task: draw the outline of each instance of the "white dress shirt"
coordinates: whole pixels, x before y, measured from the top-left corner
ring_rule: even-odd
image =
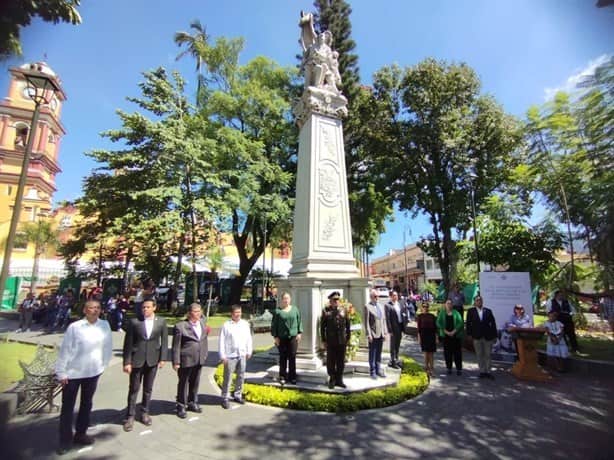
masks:
[[[112,339],[110,326],[106,320],[99,319],[93,324],[86,319],[81,319],[71,324],[66,331],[59,352],[55,368],[56,375],[59,380],[85,378],[93,377],[102,373],[108,364],[112,356]]]
[[[231,319],[225,322],[220,333],[219,340],[219,353],[220,359],[237,358],[247,356],[252,354],[252,338],[250,326],[248,322],[242,319],[236,322]]]
[[[400,303],[398,301],[393,303],[393,307],[396,313],[398,320],[399,323],[403,322],[402,321],[402,319]]]
[[[202,329],[200,321],[195,322],[191,322],[192,321],[189,322],[198,339],[200,340],[202,333]]]
[[[148,340],[151,336],[151,335],[153,328],[155,319],[155,315],[150,318],[145,318],[144,320],[146,332],[146,337]]]

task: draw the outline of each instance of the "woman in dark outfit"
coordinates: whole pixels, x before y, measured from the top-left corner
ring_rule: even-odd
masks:
[[[296,355],[302,332],[302,325],[300,313],[297,307],[290,304],[291,300],[290,294],[284,293],[281,299],[282,303],[281,308],[276,309],[271,326],[271,332],[274,338],[275,344],[278,348],[279,352],[279,380],[281,384],[285,383],[287,378],[289,383],[296,384]]]
[[[452,362],[454,361],[458,376],[462,374],[462,339],[464,332],[464,327],[463,320],[459,312],[453,308],[451,300],[447,300],[445,304],[445,308],[440,311],[436,322],[440,337],[443,338],[444,354],[448,374],[452,374]]]
[[[434,353],[436,350],[436,337],[437,333],[436,318],[432,313],[429,313],[429,303],[424,301],[421,305],[421,312],[417,317],[418,340],[420,344],[421,349],[424,353],[425,370],[428,376],[432,378],[434,367]]]

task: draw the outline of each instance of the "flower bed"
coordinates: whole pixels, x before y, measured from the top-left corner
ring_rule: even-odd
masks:
[[[399,382],[396,386],[370,390],[358,393],[342,394],[333,394],[299,390],[247,383],[244,384],[244,396],[246,400],[255,403],[270,406],[300,410],[333,412],[340,413],[391,406],[413,398],[422,393],[428,387],[428,379],[421,366],[412,359],[402,357],[403,367]],[[223,379],[223,363],[217,367],[214,377],[217,384],[221,386]]]

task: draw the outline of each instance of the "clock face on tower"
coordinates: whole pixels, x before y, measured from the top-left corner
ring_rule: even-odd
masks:
[[[50,104],[50,106],[51,110],[55,111],[57,109],[58,105],[58,101],[56,97],[54,96],[51,101]]]

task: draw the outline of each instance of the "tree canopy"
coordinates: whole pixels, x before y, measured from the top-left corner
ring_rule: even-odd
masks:
[[[34,17],[40,17],[42,20],[56,24],[60,22],[65,22],[77,25],[81,23],[81,17],[77,8],[80,4],[80,0],[39,0],[35,1],[27,0],[8,0],[0,3],[0,60],[5,59],[13,55],[21,56],[22,52],[20,37],[21,28],[28,26]]]
[[[519,124],[500,107],[492,97],[480,94],[480,82],[474,71],[465,64],[452,64],[430,59],[403,70],[397,66],[386,66],[375,74],[374,83],[376,101],[386,106],[386,117],[380,120],[374,141],[380,144],[378,163],[386,178],[390,190],[401,209],[415,214],[422,212],[429,216],[433,234],[425,236],[421,246],[439,262],[444,284],[448,289],[454,277],[453,269],[458,258],[456,240],[465,236],[469,228],[471,195],[473,190],[478,209],[484,199],[505,182],[511,168],[518,159],[514,153],[520,142]]]

